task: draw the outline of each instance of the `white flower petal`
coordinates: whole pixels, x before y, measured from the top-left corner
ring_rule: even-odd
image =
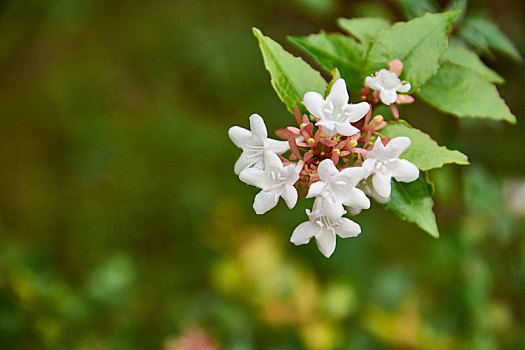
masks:
[[[336,123],[335,126],[336,131],[340,134],[346,136],[351,136],[357,134],[360,130],[357,128],[351,125],[349,121],[348,123]]]
[[[332,220],[337,220],[343,216],[346,212],[346,211],[343,206],[342,202],[334,202],[331,198],[327,197],[328,198],[323,198],[322,205],[323,203],[323,211],[325,215],[326,216]]]
[[[323,126],[323,130],[325,135],[329,137],[333,136],[337,134],[336,125],[337,124],[333,123],[333,127]],[[318,122],[317,124],[319,124]]]
[[[406,93],[407,92],[411,89],[411,84],[407,82],[404,82],[406,83],[400,85],[396,90],[400,92]]]
[[[377,90],[380,88],[379,79],[376,77],[369,76],[365,78],[365,84],[369,87],[375,90]]]
[[[332,120],[326,119],[322,119],[315,124],[317,126],[322,126],[326,132],[326,129],[335,129],[335,124],[337,123]]]
[[[318,248],[323,255],[328,258],[331,256],[335,249],[336,245],[336,237],[329,232],[323,229],[322,233],[317,236],[316,237],[316,241]]]
[[[381,100],[384,104],[389,105],[395,102],[397,98],[397,94],[395,90],[396,89],[386,89],[381,87],[380,90],[380,96]]]
[[[297,190],[292,186],[286,186],[282,194],[281,195],[288,207],[291,209],[294,207],[297,202],[298,196]]]
[[[371,175],[375,172],[376,160],[372,158],[368,159],[367,159],[363,162],[362,167],[363,168],[367,170],[367,177]]]
[[[318,181],[310,185],[310,187],[307,195],[306,198],[319,197],[323,195],[326,185],[326,183],[322,181]]]
[[[347,190],[347,194],[346,198],[343,202],[344,205],[349,206],[353,208],[360,209],[369,209],[370,207],[370,201],[363,191],[359,189],[355,188],[352,188]]]
[[[256,196],[253,205],[255,212],[260,215],[265,213],[276,206],[278,202],[278,197],[275,192],[269,191],[260,191]]]
[[[371,195],[374,200],[381,204],[384,204],[389,202],[390,200],[390,196],[386,197],[382,197],[376,193],[372,195]]]
[[[360,120],[369,112],[370,108],[370,104],[366,102],[362,102],[355,104],[351,104],[351,118],[348,120],[351,122],[356,122]]]
[[[339,78],[332,86],[329,94],[325,100],[332,102],[336,108],[344,106],[348,103],[349,97],[347,89],[345,79]]]
[[[247,184],[263,189],[267,189],[272,185],[266,174],[264,170],[256,168],[248,168],[241,171],[239,175],[240,180]]]
[[[361,213],[362,209],[355,208],[351,207],[346,207],[347,210],[350,215],[355,216]]]
[[[265,149],[269,151],[273,152],[277,154],[281,154],[289,150],[289,143],[286,141],[280,141],[269,138],[265,140]]]
[[[252,133],[248,130],[244,128],[237,126],[233,126],[228,130],[228,134],[230,138],[235,145],[240,148],[244,148],[246,144],[250,144],[253,143],[252,138]]]
[[[295,170],[294,168],[295,173],[300,174],[303,169],[305,165],[304,161],[302,160],[301,160],[297,162],[295,166]]]
[[[294,185],[297,181],[299,178],[299,173],[301,168],[298,167],[294,164],[289,164],[283,168],[283,171],[286,178],[285,183],[288,185]]]
[[[318,173],[319,177],[322,181],[327,182],[334,176],[340,173],[334,164],[330,159],[325,159],[319,164],[318,169]]]
[[[266,127],[263,119],[260,115],[256,114],[252,114],[249,119],[250,119],[250,126],[252,134],[258,137],[262,140],[266,139],[268,135]]]
[[[323,118],[322,105],[323,107],[324,101],[322,95],[316,92],[308,92],[304,94],[303,102],[308,111],[313,115],[318,118]]]
[[[239,175],[241,171],[248,168],[250,166],[254,164],[254,160],[253,159],[249,159],[247,158],[245,153],[243,152],[236,162],[234,166],[234,171],[236,175]]]
[[[317,197],[314,201],[312,211],[309,215],[309,216],[311,220],[315,220],[320,217],[323,216],[323,206],[322,201],[323,203],[323,198],[321,197]]]
[[[411,182],[416,180],[419,176],[419,169],[412,163],[404,159],[398,159],[388,165],[388,170],[391,176],[395,178],[397,181],[404,182]]]
[[[366,159],[375,159],[379,158],[382,154],[384,154],[386,149],[382,142],[380,137],[378,137],[375,142],[372,150],[367,152],[366,157]]]
[[[284,167],[282,162],[278,155],[273,152],[269,151],[265,151],[264,153],[264,157],[265,169],[267,168],[272,169],[283,169]]]
[[[309,222],[303,222],[295,228],[290,239],[293,244],[298,245],[307,244],[310,240],[316,233],[319,229],[319,227],[317,227],[313,224]]]
[[[380,197],[389,197],[391,192],[391,176],[383,174],[380,172],[376,172],[373,176],[372,178],[372,182],[374,189]]]
[[[411,144],[411,139],[405,136],[400,136],[390,140],[388,144],[387,144],[385,148],[388,153],[389,157],[395,158],[399,158],[399,157]]]
[[[361,229],[359,225],[353,221],[347,218],[341,218],[339,221],[340,226],[336,233],[342,238],[356,237],[357,236],[361,233]]]
[[[339,175],[337,178],[338,181],[340,179],[345,181],[348,185],[353,187],[355,186],[368,175],[368,169],[367,169],[363,167],[352,167],[341,170]]]
[[[383,204],[389,202],[390,198],[388,197],[382,197],[378,195],[378,194],[370,183],[369,180],[367,180],[360,185],[362,185],[362,189],[367,195],[371,197],[379,203]]]

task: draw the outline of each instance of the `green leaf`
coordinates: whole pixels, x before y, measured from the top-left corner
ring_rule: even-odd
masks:
[[[359,67],[361,63],[364,52],[362,46],[353,39],[340,34],[330,34],[322,32],[318,34],[313,34],[306,37],[292,36],[288,37],[289,40],[314,58],[319,65],[327,72],[331,72],[333,68],[338,68],[342,78],[344,78],[349,88],[354,91],[358,91],[363,87],[363,83],[359,77]]]
[[[336,68],[334,68],[331,73],[332,74],[332,78],[326,87],[326,88],[323,95],[325,99],[327,97],[333,85],[341,76],[339,70]]]
[[[334,13],[337,8],[336,0],[294,0],[293,3],[303,9],[311,15],[315,17],[330,17]]]
[[[271,76],[271,83],[280,98],[286,105],[289,110],[292,114],[296,105],[304,112],[304,108],[301,102],[305,93],[309,91],[313,91],[321,93],[325,90],[326,83],[320,74],[300,58],[294,56],[283,49],[282,46],[268,37],[263,35],[259,29],[253,27],[253,32],[258,41],[265,65]]]
[[[463,14],[467,9],[467,5],[468,1],[466,0],[453,0],[451,5],[451,9],[458,9],[463,11]]]
[[[505,209],[500,206],[495,206],[494,203],[500,203],[504,200],[502,188],[502,182],[499,181],[486,171],[478,166],[476,166],[469,169],[463,173],[464,177],[463,184],[463,196],[465,208],[469,211],[481,214],[485,216],[501,215]]]
[[[388,63],[397,58],[405,65],[401,78],[410,82],[414,90],[419,89],[430,77],[436,73],[442,56],[447,47],[449,31],[450,27],[461,11],[457,10],[436,14],[428,14],[410,21],[397,23],[390,28],[379,33],[375,41],[372,41],[365,56],[362,73],[362,80],[368,75],[376,72],[383,68],[388,68]]]
[[[450,63],[444,63],[440,68],[437,74],[430,79],[420,90],[419,95],[430,104],[441,110],[455,115],[461,117],[476,117],[487,118],[497,120],[505,120],[511,123],[516,123],[516,119],[500,96],[494,84],[488,82],[473,70]]]
[[[420,170],[428,170],[441,167],[445,164],[454,163],[464,165],[469,164],[467,156],[458,151],[450,150],[443,146],[440,146],[425,133],[413,127],[404,121],[399,121],[395,122],[389,122],[386,127],[381,130],[382,135],[393,138],[400,136],[408,136],[411,140],[411,145],[400,157],[405,159],[416,165]]]
[[[339,27],[359,40],[363,45],[368,46],[368,43],[375,38],[378,33],[382,30],[390,27],[390,22],[384,18],[374,17],[366,17],[364,18],[354,18],[352,19],[340,18],[336,21]]]
[[[420,17],[428,13],[434,13],[439,12],[437,4],[434,0],[398,0],[400,4],[407,19],[412,19],[416,17]]]
[[[465,23],[465,27],[469,27],[474,28],[480,32],[483,36],[490,47],[495,50],[501,52],[518,61],[522,61],[522,57],[521,55],[515,46],[499,28],[492,22],[488,20],[481,18],[471,18]]]
[[[504,78],[494,71],[486,66],[477,54],[465,48],[457,46],[450,46],[445,52],[442,58],[442,62],[449,62],[459,66],[465,67],[470,69],[476,72],[480,75],[485,79],[490,82],[501,84],[505,82]]]
[[[481,32],[479,32],[476,28],[463,26],[459,31],[458,36],[462,39],[480,52],[487,54],[492,54],[490,50],[489,45],[487,41]]]
[[[422,172],[416,181],[409,183],[401,183],[396,181],[392,181],[392,191],[390,201],[384,205],[387,209],[391,211],[399,217],[404,220],[415,223],[422,229],[434,237],[439,238],[439,231],[436,222],[435,216],[432,210],[433,204],[432,196],[433,192],[433,185],[428,181],[427,174]]]

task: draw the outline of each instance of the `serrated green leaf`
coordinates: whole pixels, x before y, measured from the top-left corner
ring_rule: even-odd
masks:
[[[315,91],[322,94],[326,87],[326,83],[318,71],[315,70],[300,58],[294,56],[283,49],[282,46],[268,37],[263,35],[259,29],[253,27],[253,32],[258,41],[265,65],[271,76],[271,83],[280,98],[286,105],[288,109],[292,114],[296,105],[304,112],[304,108],[301,103],[303,99],[304,94],[309,91]]]
[[[404,220],[415,223],[422,229],[434,237],[439,238],[439,231],[436,222],[435,216],[432,210],[434,204],[432,199],[433,189],[432,184],[428,181],[426,173],[422,172],[416,181],[409,183],[401,183],[396,181],[392,181],[392,191],[390,201],[384,205],[387,209],[391,211],[399,217]]]
[[[327,72],[331,72],[333,68],[338,68],[342,78],[344,78],[349,88],[354,91],[359,91],[363,85],[359,77],[359,67],[361,63],[364,52],[362,46],[353,39],[340,34],[330,34],[323,32],[318,34],[314,34],[304,37],[294,36],[288,37],[289,40],[314,58],[317,63]]]
[[[428,170],[441,167],[445,164],[454,163],[464,165],[469,164],[467,156],[460,152],[455,150],[450,150],[443,146],[439,146],[436,141],[432,140],[429,135],[413,127],[404,121],[398,121],[394,122],[389,122],[386,127],[381,130],[382,135],[393,138],[400,136],[405,136],[411,138],[411,146],[400,156],[414,164],[421,170]]]
[[[352,19],[340,18],[336,21],[339,27],[359,40],[363,45],[367,46],[370,41],[375,38],[380,31],[390,27],[390,22],[384,18],[376,17],[367,17],[363,18],[354,18]]]
[[[445,52],[442,58],[442,62],[448,62],[464,67],[468,68],[478,73],[485,79],[490,82],[501,84],[505,82],[504,78],[494,71],[486,66],[476,53],[465,48],[457,46],[450,46]]]
[[[438,6],[434,0],[398,0],[403,10],[406,19],[412,19],[416,17],[420,17],[428,13],[434,13],[438,12]]]
[[[522,57],[521,55],[515,46],[499,28],[492,22],[488,20],[481,18],[470,18],[465,24],[466,29],[469,27],[474,28],[480,32],[483,36],[490,47],[495,50],[501,52],[518,61],[522,61]]]
[[[422,17],[406,22],[395,23],[392,27],[380,32],[375,40],[371,42],[363,63],[362,80],[368,75],[373,74],[383,68],[388,68],[388,62],[398,58],[405,65],[401,78],[410,82],[414,90],[419,89],[430,77],[436,73],[442,56],[447,47],[449,28],[461,12],[457,10],[436,14],[428,14]]]
[[[429,103],[442,111],[450,113],[460,117],[476,117],[487,118],[497,120],[505,120],[511,123],[516,123],[516,119],[499,94],[494,84],[489,83],[473,70],[450,63],[444,63],[440,68],[437,74],[430,79],[420,90],[419,95]]]

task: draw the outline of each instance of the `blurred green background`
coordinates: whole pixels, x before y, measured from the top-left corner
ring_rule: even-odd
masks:
[[[525,72],[522,66],[502,56],[485,56],[487,64],[508,80],[499,90],[518,118],[518,126],[492,122],[464,121],[434,111],[419,101],[400,110],[408,121],[450,147],[461,149],[471,159],[471,167],[448,166],[430,173],[436,185],[436,213],[442,236],[438,241],[376,205],[356,218],[364,232],[356,239],[340,240],[332,259],[324,259],[313,243],[297,248],[288,241],[295,226],[306,219],[304,211],[312,202],[304,200],[291,211],[282,204],[261,218],[250,208],[257,189],[243,185],[233,173],[233,165],[240,152],[226,136],[230,125],[248,126],[248,116],[255,111],[265,117],[270,132],[294,122],[274,93],[250,28],[255,25],[296,54],[301,53],[286,42],[285,35],[303,35],[321,30],[336,31],[335,18],[383,14],[396,21],[404,18],[396,1],[291,0],[245,1],[241,0],[103,1],[86,0],[0,1],[0,245],[0,349],[339,349],[525,349],[525,164],[522,121]],[[521,51],[525,53],[525,11],[522,0],[469,1],[469,11],[480,11],[493,17]]]

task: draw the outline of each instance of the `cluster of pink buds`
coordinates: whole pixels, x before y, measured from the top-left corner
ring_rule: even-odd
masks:
[[[410,139],[404,136],[390,139],[378,132],[387,125],[380,114],[372,118],[374,108],[381,102],[390,106],[397,120],[399,114],[395,104],[414,102],[410,95],[398,95],[397,92],[408,92],[411,88],[409,83],[400,81],[399,76],[402,70],[402,64],[398,59],[390,62],[390,70],[383,69],[374,75],[366,78],[362,94],[363,102],[351,105],[345,81],[341,78],[335,81],[326,98],[316,92],[307,92],[302,101],[311,116],[302,115],[298,107],[294,108],[297,127],[289,126],[276,132],[277,136],[286,141],[280,141],[268,138],[266,127],[262,118],[256,114],[250,117],[251,131],[234,125],[229,131],[230,138],[243,152],[235,165],[235,172],[243,182],[257,187],[262,190],[256,195],[253,206],[257,214],[263,214],[277,205],[281,197],[289,208],[293,208],[300,197],[315,198],[312,210],[306,210],[309,220],[299,225],[292,234],[291,242],[297,245],[308,243],[313,237],[323,255],[329,258],[335,249],[337,235],[343,238],[358,236],[361,231],[360,225],[343,216],[348,212],[354,215],[370,207],[369,196],[382,203],[387,202],[390,196],[392,178],[402,182],[410,182],[419,178],[419,170],[415,165],[399,157],[410,145]]]

